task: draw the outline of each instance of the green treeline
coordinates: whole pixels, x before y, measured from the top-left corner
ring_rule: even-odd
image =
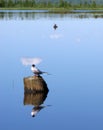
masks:
[[[33,8],[96,8],[100,7],[101,9],[103,6],[103,5],[99,4],[99,5],[95,3],[97,2],[93,1],[92,1],[88,3],[88,2],[84,0],[83,4],[82,2],[81,2],[77,4],[73,4],[72,2],[63,0],[58,0],[60,1],[56,2],[55,3],[48,0],[44,0],[37,2],[39,1],[33,0],[0,0],[0,8],[26,8],[24,7],[28,8],[26,7]]]

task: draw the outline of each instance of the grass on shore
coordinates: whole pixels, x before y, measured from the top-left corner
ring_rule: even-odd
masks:
[[[54,7],[50,8],[43,8],[39,7],[41,8],[35,7],[13,7],[15,8],[10,7],[8,8],[0,8],[0,10],[48,10],[48,12],[59,13],[67,13],[72,11],[73,10],[90,10],[103,11],[103,8],[101,7],[92,8],[88,7],[89,8],[85,7],[77,7],[63,8],[64,7],[58,8]]]

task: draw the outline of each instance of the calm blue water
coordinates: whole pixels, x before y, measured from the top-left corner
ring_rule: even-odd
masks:
[[[25,15],[11,14],[12,18],[5,13],[0,15],[0,35],[0,130],[16,130],[20,129],[29,130],[35,130],[33,129],[43,130],[103,130],[103,21],[102,17],[97,18],[93,17],[83,17],[85,14],[81,17],[77,17],[81,14],[61,14],[40,14],[42,13],[28,14],[26,18]],[[38,113],[35,117],[31,117],[31,112],[34,106],[29,104],[30,105],[24,105],[24,89],[23,78],[33,75],[30,69],[31,66],[26,66],[22,65],[21,59],[22,57],[33,58],[37,57],[42,59],[41,63],[36,66],[40,69],[48,72],[52,75],[42,75],[47,84],[49,89],[49,92],[43,104],[46,107],[38,112]],[[56,23],[59,27],[54,31],[53,26]]]

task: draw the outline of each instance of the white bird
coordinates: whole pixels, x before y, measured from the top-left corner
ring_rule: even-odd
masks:
[[[49,74],[46,72],[44,72],[40,70],[37,68],[36,68],[35,64],[32,64],[31,69],[31,70],[36,76],[40,76],[39,75],[44,73]]]

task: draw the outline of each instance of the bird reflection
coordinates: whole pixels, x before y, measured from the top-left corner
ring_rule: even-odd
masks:
[[[33,108],[31,114],[32,117],[35,117],[39,111],[45,107],[46,106],[37,106]]]
[[[47,97],[48,92],[42,92],[30,93],[24,92],[24,105],[31,105],[35,106],[32,108],[31,115],[33,117],[35,117],[40,110],[46,107],[47,106],[42,106],[42,105],[46,99]]]

